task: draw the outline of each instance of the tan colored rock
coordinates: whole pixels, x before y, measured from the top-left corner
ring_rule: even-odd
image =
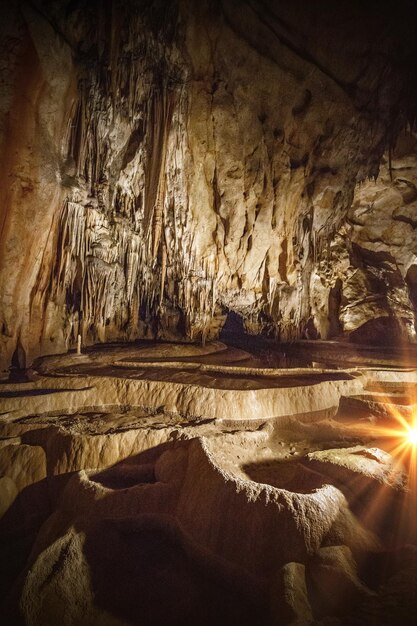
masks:
[[[10,445],[2,448],[0,454],[0,476],[7,476],[13,480],[19,492],[26,487],[40,481],[46,477],[46,458],[45,453],[42,447],[26,445]]]
[[[4,387],[3,409],[5,414],[2,421],[10,421],[27,415],[29,406],[33,416],[52,411],[66,415],[90,407],[112,407],[116,405],[144,408],[154,411],[163,407],[163,411],[192,419],[258,420],[327,410],[331,413],[336,413],[341,395],[357,394],[362,392],[364,379],[355,372],[343,374],[331,371],[302,368],[287,370],[254,367],[250,368],[236,364],[203,365],[185,362],[162,364],[156,347],[154,362],[122,362],[123,349],[96,364],[94,356],[74,365],[74,356],[52,358],[45,362],[45,372],[62,376],[45,376],[26,386],[29,397],[21,394],[21,386],[11,384]],[[5,433],[20,434],[19,426],[6,428]],[[132,347],[130,359],[135,360],[138,356]],[[285,387],[280,382],[281,375],[285,376]],[[75,377],[77,373],[85,375]]]
[[[13,503],[18,495],[19,491],[14,480],[8,476],[2,476],[0,479],[0,518],[3,516]]]
[[[328,260],[320,262],[317,272],[317,298],[322,300],[323,316],[333,318],[333,325],[322,337],[347,333],[355,342],[380,344],[383,336],[384,343],[395,344],[402,341],[415,341],[416,281],[414,275],[417,258],[415,211],[416,207],[415,200],[417,179],[416,136],[411,133],[399,137],[396,147],[391,156],[391,170],[386,154],[377,179],[364,181],[357,185],[352,205],[342,226],[329,245]],[[329,288],[334,290],[337,297],[332,309],[330,302],[326,305]]]
[[[322,547],[317,553],[309,566],[309,570],[317,599],[316,600],[319,610],[328,613],[345,611],[358,602],[358,598],[371,596],[372,592],[360,581],[356,569],[356,565],[351,552],[347,546]]]
[[[73,624],[101,626],[118,626],[141,623],[166,624],[173,623],[210,625],[216,623],[238,623],[249,626],[257,621],[266,622],[266,612],[253,580],[245,581],[242,590],[238,573],[230,569],[220,560],[212,560],[209,555],[192,545],[179,526],[173,520],[159,520],[152,516],[140,515],[135,518],[115,517],[111,519],[78,519],[78,528],[71,528],[44,550],[34,562],[25,580],[20,601],[20,610],[27,624],[53,626],[59,621],[66,620]]]
[[[349,484],[357,476],[368,478],[378,483],[397,490],[403,490],[406,486],[406,476],[403,469],[393,458],[390,454],[380,449],[359,445],[351,448],[332,449],[308,453],[307,457],[309,465],[323,471],[336,478],[340,479],[341,483]]]
[[[81,472],[70,479],[54,513],[42,527],[33,550],[29,568],[25,576],[20,607],[28,623],[53,623],[71,601],[68,594],[80,600],[69,608],[75,622],[81,613],[98,624],[107,623],[104,611],[113,606],[119,618],[143,602],[150,603],[148,608],[158,615],[153,588],[159,567],[154,570],[149,556],[141,562],[142,541],[152,545],[152,536],[157,537],[154,558],[159,562],[173,552],[176,572],[181,572],[185,562],[194,563],[191,573],[194,584],[201,585],[208,571],[210,580],[216,580],[228,590],[230,607],[221,609],[220,617],[224,620],[227,611],[251,611],[251,606],[258,607],[258,616],[262,615],[261,601],[263,580],[276,580],[277,565],[284,559],[316,553],[325,532],[337,522],[338,512],[346,506],[344,496],[332,487],[325,487],[316,493],[302,495],[238,479],[217,465],[214,451],[217,447],[214,437],[209,450],[208,441],[196,439],[172,445],[153,462],[140,465],[140,459],[99,472]],[[308,604],[301,582],[289,572],[284,577],[284,587],[274,584],[272,606],[292,605],[299,617],[302,607],[293,605],[288,593],[302,598],[306,608]],[[136,590],[134,599],[127,585],[124,592],[105,585],[106,573],[117,555],[117,563],[124,565],[116,577],[120,582],[130,576]],[[363,546],[373,547],[375,540],[352,519],[350,533],[345,539],[355,546],[360,536]],[[137,595],[138,579],[151,567],[149,583],[142,586],[146,593],[141,601]],[[174,594],[176,584],[171,580],[160,586],[159,594]],[[216,585],[214,589],[212,602],[220,602]],[[243,623],[254,623],[250,612],[243,619]],[[119,604],[116,597],[125,597],[126,605]],[[171,548],[165,547],[167,530]],[[129,563],[132,558],[137,564],[133,571]],[[175,611],[178,616],[182,609],[180,604]]]
[[[305,565],[295,562],[285,564],[278,572],[271,586],[271,608],[273,623],[280,624],[291,624],[301,626],[313,623],[313,616],[308,598],[308,594],[305,579]]]
[[[173,2],[155,17],[152,6],[136,13],[125,0],[113,11],[89,11],[87,6],[59,1],[52,5],[42,1],[37,10],[23,2],[14,3],[2,26],[0,49],[5,59],[4,88],[0,102],[1,156],[1,255],[0,296],[1,368],[13,363],[28,366],[37,355],[62,352],[76,346],[79,333],[84,346],[96,342],[158,337],[205,340],[218,334],[229,310],[241,315],[250,332],[271,331],[281,338],[337,334],[337,323],[349,334],[376,316],[400,319],[411,337],[412,310],[404,283],[389,288],[386,300],[369,307],[354,296],[364,285],[371,300],[375,293],[376,261],[356,285],[351,273],[358,268],[350,259],[346,218],[356,184],[376,174],[383,150],[405,104],[398,102],[408,65],[397,62],[398,52],[414,44],[401,21],[394,37],[385,39],[385,24],[400,17],[347,4],[338,6],[341,15],[329,14],[326,3],[286,3],[267,8],[257,1],[247,5],[224,0],[214,9],[211,2]],[[400,247],[406,234],[407,259],[404,268],[386,270],[386,277],[403,275],[414,262],[413,229],[405,213],[395,213],[395,230],[386,211],[387,201],[395,211],[414,203],[414,178],[401,174],[384,202],[374,199],[374,220],[361,224],[352,238],[361,248]],[[387,75],[380,73],[380,46],[387,58]],[[409,166],[409,156],[402,154],[402,169]],[[345,23],[360,24],[352,35]],[[371,113],[363,103],[373,102]]]
[[[404,489],[404,475],[394,469],[390,455],[370,444],[344,447],[351,439],[357,440],[360,429],[332,419],[331,415],[298,414],[297,418],[282,415],[274,420],[222,419],[191,420],[160,405],[162,394],[189,408],[191,401],[208,402],[203,385],[212,376],[210,390],[219,394],[216,409],[222,412],[227,400],[244,415],[245,385],[259,383],[259,391],[274,395],[299,409],[327,395],[319,386],[331,382],[339,397],[346,385],[401,387],[404,395],[416,376],[414,371],[369,369],[345,381],[338,371],[320,370],[320,383],[287,388],[289,369],[268,375],[260,362],[209,344],[205,348],[185,347],[165,345],[162,350],[167,367],[157,358],[158,348],[109,348],[77,361],[74,356],[46,359],[44,373],[38,380],[21,385],[2,385],[9,414],[0,435],[21,438],[22,443],[4,445],[10,477],[0,481],[10,502],[0,528],[29,560],[21,562],[22,576],[15,584],[4,612],[7,619],[18,609],[27,624],[53,624],[68,617],[74,623],[97,625],[130,624],[141,618],[166,624],[173,615],[180,623],[217,624],[266,624],[272,619],[279,623],[309,624],[318,619],[327,624],[358,610],[380,610],[387,591],[372,595],[363,580],[373,577],[366,568],[384,559],[383,545],[392,545],[392,536],[358,512],[358,499],[366,495],[365,512],[373,510],[382,489],[396,507],[379,516],[388,526],[396,523],[395,510],[405,511],[412,503]],[[35,456],[25,465],[31,451],[41,455],[49,479],[28,485],[12,503],[14,480],[23,480],[22,468],[35,480]],[[228,367],[241,377],[240,386],[226,392],[221,381]],[[191,373],[195,377],[195,400],[189,388],[171,380]],[[84,369],[102,369],[101,375],[87,376]],[[301,382],[307,382],[309,373],[296,370]],[[137,363],[148,378],[136,379]],[[401,537],[413,538],[411,527]],[[142,409],[130,402],[143,402]],[[305,400],[296,405],[298,395]]]
[[[45,447],[48,463],[48,473],[55,475],[86,469],[99,469],[108,467],[147,450],[154,448],[173,439],[178,431],[174,428],[145,429],[131,430],[103,435],[87,435],[72,433],[59,428],[52,427],[42,431],[42,436],[46,442]]]

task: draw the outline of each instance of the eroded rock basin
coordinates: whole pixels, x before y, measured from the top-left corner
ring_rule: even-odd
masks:
[[[3,610],[7,624],[106,624],[363,624],[371,620],[379,624],[414,624],[416,607],[417,549],[414,447],[406,445],[403,431],[412,418],[417,375],[409,353],[405,364],[395,353],[378,365],[378,355],[350,351],[344,368],[332,366],[336,346],[307,367],[283,368],[277,355],[216,342],[204,346],[174,344],[115,346],[40,360],[26,382],[0,384],[0,515]]]

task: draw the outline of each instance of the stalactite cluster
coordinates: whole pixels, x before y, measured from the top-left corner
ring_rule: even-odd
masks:
[[[180,309],[184,316],[184,332],[192,336],[204,333],[204,323],[212,317],[215,304],[215,282],[208,267],[198,262],[193,254],[187,201],[179,202],[175,187],[181,185],[185,131],[184,126],[186,69],[177,48],[169,43],[169,30],[173,24],[161,21],[158,31],[152,34],[150,24],[151,14],[137,12],[100,15],[96,44],[82,61],[78,86],[79,97],[69,124],[68,157],[73,166],[72,189],[65,200],[59,221],[55,263],[51,272],[49,297],[58,305],[65,308],[67,342],[72,346],[79,331],[85,340],[103,340],[125,335],[130,338],[175,332],[162,320],[167,308]],[[102,30],[112,33],[108,37],[101,38]],[[173,173],[172,160],[178,163]]]
[[[10,67],[17,67],[16,75],[7,73],[5,96],[0,98],[0,129],[5,136],[0,191],[4,195],[0,254],[5,270],[0,267],[0,338],[6,367],[18,348],[28,362],[41,353],[59,352],[74,346],[80,332],[84,343],[151,337],[203,340],[217,335],[230,311],[239,315],[249,333],[266,333],[282,340],[352,334],[374,314],[412,320],[406,274],[417,261],[413,236],[406,233],[407,251],[393,272],[385,264],[378,278],[378,257],[359,260],[349,252],[346,221],[359,185],[376,177],[387,146],[390,194],[403,184],[396,174],[395,134],[411,113],[411,77],[396,66],[397,52],[410,62],[415,35],[394,22],[392,38],[385,37],[383,10],[376,17],[363,7],[343,5],[338,15],[328,14],[320,4],[274,6],[265,0],[255,2],[171,0],[93,0],[88,3],[40,0],[14,8],[4,48]],[[356,295],[359,283],[369,292],[386,284],[388,295],[378,309],[363,307]],[[359,248],[373,251],[375,241],[364,221],[353,235]],[[395,220],[395,230],[411,228],[407,211]],[[361,25],[352,37],[345,29],[346,19]],[[24,94],[11,109],[12,95],[19,90]],[[28,226],[33,215],[36,220],[33,233]],[[375,238],[383,242],[389,239],[382,233]],[[334,305],[336,290],[341,305]],[[8,121],[2,113],[12,110]]]
[[[142,326],[155,315],[162,315],[164,311],[164,283],[168,282],[166,298],[175,306],[188,313],[189,323],[196,327],[198,332],[204,333],[204,325],[213,315],[216,302],[214,278],[207,278],[210,270],[202,265],[198,275],[195,270],[197,261],[191,256],[187,267],[177,261],[187,254],[178,254],[178,242],[168,248],[163,244],[161,263],[157,265],[149,252],[143,232],[136,232],[127,218],[111,218],[96,208],[84,206],[69,199],[64,206],[60,218],[56,260],[53,270],[50,296],[56,302],[62,301],[68,316],[67,338],[70,344],[74,343],[79,332],[85,339],[91,331],[95,340],[106,340],[106,328],[109,324],[132,337],[138,336],[145,331]]]

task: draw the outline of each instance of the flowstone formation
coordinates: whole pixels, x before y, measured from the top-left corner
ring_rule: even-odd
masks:
[[[43,358],[32,372],[30,381],[1,385],[2,413],[0,420],[0,549],[2,601],[1,614],[7,624],[54,626],[61,622],[81,626],[221,624],[327,624],[354,625],[372,621],[396,626],[415,624],[417,541],[415,521],[416,489],[414,467],[385,451],[398,444],[394,416],[410,410],[417,381],[417,370],[400,364],[405,355],[395,350],[384,358],[369,349],[361,354],[338,345],[296,355],[300,364],[290,369],[279,364],[288,354],[270,347],[267,367],[264,350],[246,351],[217,342],[203,347],[175,344],[142,344],[89,350],[86,354]],[[347,364],[343,372],[330,364],[342,354]],[[301,360],[315,358],[315,366],[301,366]]]
[[[185,626],[359,625],[412,626],[417,610],[417,366],[417,136],[416,132],[417,4],[412,0],[358,2],[352,0],[19,0],[1,6],[0,25],[0,622],[12,626]]]
[[[401,133],[397,140],[395,150],[383,157],[378,178],[361,182],[356,188],[352,204],[343,222],[329,243],[327,257],[318,261],[314,274],[313,300],[315,308],[315,322],[322,336],[341,336],[347,332],[353,342],[380,344],[383,335],[384,342],[393,345],[415,340],[416,332],[417,273],[416,258],[417,247],[415,238],[417,207],[417,136],[408,129]]]
[[[229,311],[240,315],[250,333],[268,333],[283,339],[353,335],[377,315],[398,324],[402,335],[413,337],[414,283],[414,232],[409,232],[409,256],[397,272],[391,261],[371,260],[375,240],[357,232],[361,252],[352,251],[344,227],[353,199],[369,178],[376,177],[384,150],[391,156],[398,133],[414,120],[414,6],[404,1],[404,12],[348,2],[285,2],[220,0],[216,2],[115,0],[108,2],[37,1],[12,3],[2,21],[1,167],[0,312],[1,367],[29,365],[38,354],[58,353],[75,346],[80,333],[83,344],[150,337],[203,340],[218,335]],[[365,288],[370,300],[379,298],[380,285],[387,285],[387,303],[362,306],[354,290]],[[334,268],[334,256],[344,267]]]

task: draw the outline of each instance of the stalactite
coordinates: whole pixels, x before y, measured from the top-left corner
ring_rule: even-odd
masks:
[[[217,276],[219,265],[217,257],[211,262],[197,257],[190,211],[186,201],[182,203],[176,192],[186,149],[185,100],[180,67],[169,63],[166,45],[162,38],[150,35],[144,24],[146,13],[135,12],[132,19],[103,10],[96,35],[97,58],[89,57],[85,72],[80,74],[78,103],[74,106],[70,123],[69,156],[74,160],[80,189],[68,197],[61,212],[55,265],[51,274],[51,298],[57,306],[66,306],[68,340],[76,339],[75,329],[82,322],[83,343],[89,335],[93,340],[139,330],[139,310],[142,323],[161,317],[171,306],[182,311],[190,337],[206,338],[218,303]],[[125,152],[114,154],[124,142],[114,143],[115,128],[125,139]]]
[[[166,246],[165,242],[163,242],[162,246],[162,250],[161,273],[161,283],[160,292],[159,307],[161,307],[163,302],[165,282],[166,277],[167,263],[167,257]]]
[[[137,314],[142,304],[148,315],[155,316],[162,305],[168,277],[172,284],[190,283],[190,273],[196,259],[188,260],[189,246],[179,231],[187,220],[167,197],[167,156],[172,119],[181,101],[182,69],[168,60],[167,44],[162,33],[155,33],[147,25],[147,11],[117,12],[108,7],[101,7],[90,53],[86,58],[84,71],[80,71],[77,101],[69,121],[68,155],[75,163],[80,193],[68,197],[62,209],[59,224],[55,263],[50,280],[51,299],[59,306],[65,305],[68,324],[67,336],[72,338],[74,325],[82,317],[83,333],[99,335],[107,325],[122,333],[127,320],[131,328],[138,326]],[[114,128],[133,139],[132,150],[119,171],[115,170],[115,149]],[[195,297],[190,297],[187,309],[189,316],[195,304]],[[69,297],[72,304],[66,303],[67,294],[79,292],[80,298]],[[182,284],[176,296],[178,301],[184,301]],[[167,263],[172,245],[176,249],[173,258]],[[172,58],[180,58],[176,52]]]
[[[167,142],[174,106],[174,95],[172,91],[163,88],[160,90],[156,90],[153,94],[148,118],[150,127],[149,138],[150,145],[148,161],[145,194],[145,231],[149,238],[153,257],[155,258],[158,250],[162,229],[166,185],[165,174],[167,147]]]

